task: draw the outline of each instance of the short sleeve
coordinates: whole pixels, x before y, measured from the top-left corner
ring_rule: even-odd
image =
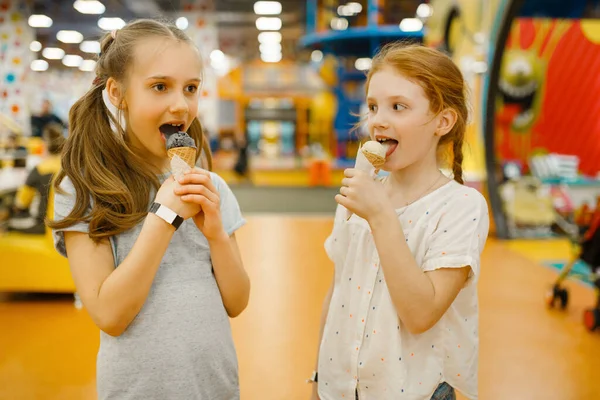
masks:
[[[62,193],[56,191],[54,197],[54,221],[59,221],[65,219],[70,213],[76,203],[75,189],[72,183],[68,177],[65,177],[60,184],[60,188],[62,189]],[[79,222],[71,226],[63,229],[53,229],[52,232],[55,248],[62,256],[67,257],[64,236],[65,231],[81,232],[88,233],[89,231],[89,225],[84,222]]]
[[[487,204],[484,197],[475,189],[464,187],[451,199],[445,205],[429,240],[429,245],[423,260],[422,269],[427,272],[442,268],[457,268],[470,266],[472,270],[469,277],[469,282],[474,276],[478,278],[480,269],[480,256],[487,238],[489,227],[489,214]]]
[[[246,221],[243,217],[237,199],[225,181],[218,175],[211,172],[212,181],[220,195],[220,206],[222,221],[226,232],[230,236],[237,230],[244,225],[245,225]]]
[[[345,207],[338,205],[335,212],[333,229],[331,233],[326,239],[324,244],[325,250],[330,260],[336,264],[342,264],[344,255],[341,250],[342,242],[344,242],[345,237],[343,229],[347,213]]]

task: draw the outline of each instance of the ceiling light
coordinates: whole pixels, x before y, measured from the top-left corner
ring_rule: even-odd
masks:
[[[48,68],[48,62],[44,60],[35,60],[31,62],[30,68],[34,71],[46,71]]]
[[[427,18],[432,16],[433,15],[433,11],[432,7],[428,4],[423,3],[418,6],[416,13],[419,18]]]
[[[100,53],[101,47],[100,48],[100,43],[97,41],[83,41],[80,45],[80,50],[87,53],[91,53],[96,54]]]
[[[98,20],[98,27],[106,31],[110,31],[123,28],[125,25],[125,21],[120,18],[111,18],[103,17]]]
[[[345,30],[348,28],[349,24],[347,19],[343,18],[333,18],[330,25],[333,30]]]
[[[274,43],[272,42],[280,43],[282,40],[282,36],[280,32],[261,32],[258,36],[258,41],[261,43]]]
[[[275,31],[280,30],[282,26],[282,22],[280,18],[276,17],[259,17],[256,21],[256,26],[258,30]]]
[[[83,40],[83,36],[80,32],[72,30],[61,30],[57,33],[56,37],[58,40],[64,43],[81,43]]]
[[[281,61],[282,57],[282,55],[281,53],[271,54],[267,54],[261,53],[261,57],[262,61],[270,63],[275,63]]]
[[[282,47],[280,43],[264,43],[259,45],[260,52],[264,54],[281,53],[282,49]]]
[[[354,2],[348,2],[345,7],[348,11],[353,14],[359,14],[361,11],[362,13],[362,6],[360,3]]]
[[[423,29],[423,22],[420,20],[416,18],[406,18],[402,20],[401,21],[399,25],[400,29],[405,32],[417,32]]]
[[[260,15],[277,15],[281,14],[282,10],[282,6],[280,2],[276,1],[257,1],[254,5],[254,10],[255,14]]]
[[[322,51],[318,50],[314,50],[311,54],[311,60],[314,62],[318,62],[322,61],[323,57],[324,56]]]
[[[51,27],[53,22],[52,19],[45,15],[37,15],[35,14],[30,16],[28,20],[28,24],[32,27],[37,28],[46,28]]]
[[[188,28],[189,24],[189,22],[187,18],[185,17],[179,17],[176,21],[176,25],[180,30],[184,30]]]
[[[365,71],[370,69],[372,64],[372,60],[369,58],[360,58],[355,61],[355,68],[360,71]]]
[[[81,56],[77,55],[65,55],[63,59],[62,58],[62,62],[65,66],[72,67],[78,67],[82,64],[83,60]]]
[[[76,0],[72,6],[79,12],[83,14],[103,14],[106,9],[104,5],[99,1],[93,0]]]
[[[81,71],[94,71],[96,65],[96,61],[92,60],[83,60],[80,65],[79,68]]]
[[[48,59],[61,59],[64,57],[65,53],[63,49],[59,48],[56,48],[48,47],[43,49],[42,53],[43,57],[47,58]]]
[[[29,47],[31,51],[36,52],[40,51],[42,48],[42,46],[40,42],[36,41],[32,41]]]

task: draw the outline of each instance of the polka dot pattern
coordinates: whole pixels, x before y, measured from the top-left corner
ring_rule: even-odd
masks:
[[[452,377],[457,389],[471,393],[476,392],[474,376],[466,369],[477,356],[476,327],[478,322],[475,302],[468,301],[450,305],[463,318],[439,321],[429,329],[437,331],[431,334],[412,335],[397,318],[397,312],[391,299],[383,268],[368,225],[356,217],[348,224],[341,212],[336,214],[333,234],[326,241],[327,252],[336,262],[336,274],[340,273],[336,295],[332,300],[321,350],[319,376],[328,382],[325,392],[329,398],[355,398],[352,390],[357,381],[362,392],[368,387],[368,398],[404,398],[409,394],[432,393],[444,376]],[[410,250],[418,265],[425,271],[433,271],[440,268],[471,266],[474,276],[478,276],[479,258],[487,233],[489,218],[485,201],[478,192],[452,181],[435,196],[429,196],[427,201],[417,202],[398,217],[406,237],[401,246]],[[462,295],[477,298],[476,285],[467,285]]]

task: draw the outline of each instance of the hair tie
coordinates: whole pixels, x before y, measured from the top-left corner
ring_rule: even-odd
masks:
[[[97,75],[94,79],[93,82],[93,86],[99,85],[100,84],[102,80],[100,76]]]
[[[122,112],[115,106],[111,103],[108,94],[106,87],[102,91],[102,96],[103,102],[107,110],[114,118],[122,129],[122,133],[126,131],[126,121],[124,116]],[[117,127],[113,121],[110,117],[108,117],[111,129],[114,133],[120,136],[121,134]]]

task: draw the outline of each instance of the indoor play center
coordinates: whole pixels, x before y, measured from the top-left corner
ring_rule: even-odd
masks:
[[[50,159],[49,146],[39,124],[59,120],[67,137],[69,108],[91,85],[99,40],[111,23],[165,14],[196,43],[205,65],[198,115],[212,150],[213,170],[228,183],[248,223],[236,238],[253,286],[249,309],[231,324],[239,354],[242,400],[309,399],[304,377],[313,367],[322,301],[334,271],[322,244],[330,233],[344,169],[354,166],[358,146],[367,139],[365,82],[373,57],[384,44],[398,41],[432,47],[448,54],[460,69],[469,89],[470,119],[465,138],[463,169],[466,184],[484,193],[490,212],[490,234],[483,254],[480,287],[481,342],[480,399],[501,400],[516,398],[575,400],[600,398],[600,385],[596,373],[600,368],[600,123],[600,0],[282,0],[276,1],[204,0],[93,1],[0,0],[0,326],[16,327],[0,334],[0,399],[73,400],[94,398],[94,369],[86,364],[96,356],[98,330],[90,321],[75,288],[68,261],[55,251],[51,231],[31,233],[21,229],[30,221],[40,221],[40,210],[53,218],[53,190],[28,197],[27,211],[18,208],[33,170]],[[81,41],[61,41],[57,32],[81,30]],[[253,362],[266,359],[272,378],[264,380],[265,371]],[[91,3],[101,4],[92,14]]]

